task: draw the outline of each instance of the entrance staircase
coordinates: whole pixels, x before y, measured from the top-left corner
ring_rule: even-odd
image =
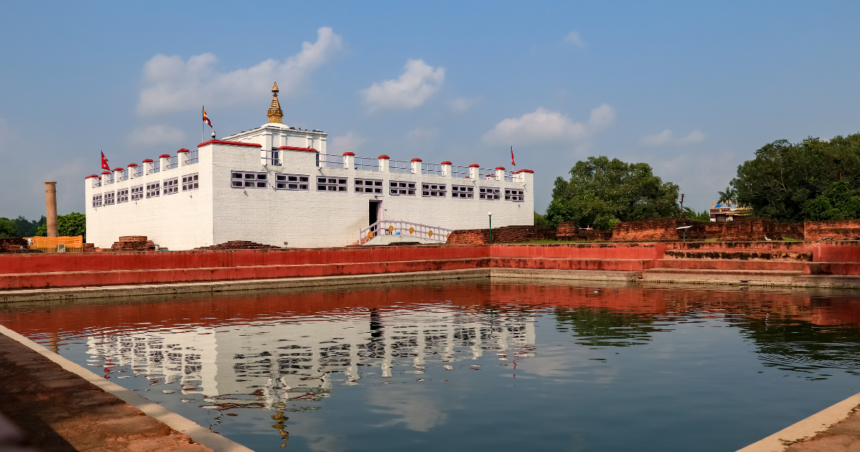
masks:
[[[380,220],[359,231],[359,240],[353,245],[385,245],[400,242],[411,242],[445,244],[452,230],[436,226],[397,220]]]

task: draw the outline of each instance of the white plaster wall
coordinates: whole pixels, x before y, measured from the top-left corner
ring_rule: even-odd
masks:
[[[234,240],[245,240],[276,246],[307,247],[345,246],[358,241],[360,229],[369,226],[369,201],[382,200],[382,219],[407,221],[450,229],[473,229],[488,227],[488,212],[493,212],[493,227],[533,224],[533,209],[532,173],[522,173],[519,182],[506,182],[490,180],[454,179],[449,177],[316,167],[316,153],[297,151],[282,151],[283,166],[264,166],[257,147],[218,145],[207,145],[215,157],[213,162],[214,242],[219,243]],[[267,172],[269,189],[233,189],[230,184],[231,170]],[[506,188],[525,188],[525,202],[478,200],[478,188],[483,186]],[[274,190],[276,173],[308,175],[310,179],[310,192]],[[317,192],[315,176],[348,177],[348,192]],[[354,193],[354,178],[383,179],[383,195]],[[415,196],[389,196],[388,189],[389,180],[417,182],[420,192]],[[420,195],[421,182],[447,184],[447,198],[425,198]],[[475,199],[465,200],[451,198],[451,183],[475,186]]]
[[[181,166],[183,162],[176,168],[153,174],[144,174],[139,178],[118,182],[97,188],[92,188],[92,178],[85,181],[87,241],[101,248],[108,248],[122,236],[145,236],[160,246],[175,250],[191,249],[196,247],[213,245],[212,161],[211,153],[200,151],[198,164]],[[147,184],[157,180],[162,184],[160,197],[146,199],[144,189],[144,198],[132,202],[129,189],[129,202],[98,208],[92,208],[92,195]],[[199,174],[199,189],[191,191],[181,192],[181,176],[195,172]],[[167,195],[163,193],[163,179],[179,178],[180,190],[177,194]]]
[[[260,144],[264,150],[274,147],[287,146],[307,148],[312,148],[322,153],[326,153],[327,133],[320,131],[314,131],[291,129],[287,124],[268,123],[258,128],[236,134],[223,138],[224,141],[236,141],[250,143]]]

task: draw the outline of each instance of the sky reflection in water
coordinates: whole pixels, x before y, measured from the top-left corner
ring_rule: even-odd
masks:
[[[622,450],[736,450],[859,391],[860,306],[852,294],[724,289],[661,289],[626,286],[460,283],[301,293],[237,294],[176,299],[132,299],[109,303],[44,304],[0,309],[0,322],[125,387],[256,450],[330,451],[475,449],[589,451]]]

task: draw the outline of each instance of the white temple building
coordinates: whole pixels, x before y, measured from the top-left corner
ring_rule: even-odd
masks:
[[[451,162],[425,163],[419,158],[398,161],[383,154],[376,158],[359,157],[349,152],[339,156],[326,153],[327,133],[317,130],[303,130],[283,124],[276,83],[265,126],[199,144],[196,150],[180,149],[174,155],[162,154],[157,161],[149,159],[85,178],[87,240],[104,249],[123,236],[146,236],[159,246],[178,251],[240,240],[281,247],[325,247],[358,244],[383,244],[395,241],[444,243],[451,230],[488,228],[488,213],[492,213],[492,227],[533,224],[534,200],[533,170],[509,171],[500,166],[489,170],[476,164],[457,166]]]

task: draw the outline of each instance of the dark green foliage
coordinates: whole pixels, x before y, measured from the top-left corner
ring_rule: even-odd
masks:
[[[536,212],[534,212],[534,225],[537,226],[547,227],[548,225],[547,217]]]
[[[684,207],[683,217],[688,220],[700,222],[710,222],[710,214],[708,210],[700,212],[696,212],[688,207]]]
[[[59,236],[66,236],[70,237],[75,236],[83,236],[84,241],[86,241],[86,221],[85,214],[77,213],[71,213],[69,214],[58,217],[58,232]]]
[[[0,217],[0,238],[4,238],[19,237],[16,226],[15,221],[6,218]]]
[[[569,182],[560,177],[556,179],[553,194],[553,199],[547,210],[546,219],[553,228],[561,221],[575,221],[579,227],[591,226],[600,230],[611,230],[616,222],[665,217],[679,217],[683,214],[678,202],[678,186],[653,175],[651,167],[644,163],[626,163],[616,159],[611,160],[604,156],[590,158],[586,161],[580,161],[570,170],[571,178]]]
[[[844,137],[838,136],[827,142],[812,137],[795,145],[783,139],[769,144],[756,151],[755,158],[739,166],[737,176],[731,183],[729,190],[734,194],[738,203],[752,206],[754,216],[766,217],[779,221],[798,221],[818,219],[838,219],[857,218],[860,211],[854,208],[851,199],[860,187],[860,133]],[[841,180],[845,181],[843,185],[834,185]]]
[[[37,235],[37,231],[40,225],[46,225],[46,217],[43,215],[39,221],[33,220],[27,220],[24,216],[20,216],[14,220],[16,225],[17,231],[19,237],[31,237]]]

